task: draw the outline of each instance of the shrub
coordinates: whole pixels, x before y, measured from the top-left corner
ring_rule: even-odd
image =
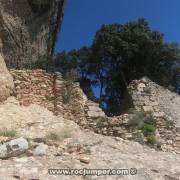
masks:
[[[72,136],[72,135],[69,129],[65,129],[59,132],[51,132],[45,137],[49,140],[56,141],[62,141],[67,138],[71,138]]]
[[[0,131],[0,136],[7,137],[11,137],[11,138],[16,136],[17,134],[18,133],[14,130],[3,130],[5,131]]]
[[[147,143],[154,145],[156,142],[156,138],[154,134],[151,134],[146,137],[147,141]]]
[[[72,94],[73,89],[73,85],[72,81],[65,81],[64,86],[65,86],[63,96],[63,103],[65,104],[69,104],[73,99],[73,92]]]
[[[65,89],[64,93],[63,94],[63,103],[65,104],[69,104],[71,100],[71,96],[70,92]]]
[[[58,134],[54,132],[50,132],[47,136],[46,138],[50,140],[57,141],[59,140],[59,134]]]
[[[146,117],[146,113],[142,112],[135,111],[131,110],[132,117],[130,119],[128,123],[128,125],[134,127],[138,127],[138,129],[141,129],[142,124],[143,125],[145,117]]]
[[[65,80],[64,85],[65,87],[63,95],[63,102],[64,104],[68,104],[75,98],[73,92],[73,83],[78,81],[78,79],[79,77],[77,72],[72,70],[72,71],[69,72],[65,74],[64,78]]]
[[[150,134],[155,134],[156,128],[154,125],[144,123],[143,129],[142,130],[144,135],[147,136]]]
[[[143,134],[146,138],[148,143],[150,144],[154,144],[156,141],[155,135],[156,127],[156,121],[151,113],[140,112],[134,111],[136,110],[131,110],[132,118],[131,117],[128,123],[129,126],[135,128],[133,129],[138,129],[142,131]],[[137,139],[142,140],[142,138],[139,138],[141,137],[136,135],[138,134],[134,134],[134,138]]]

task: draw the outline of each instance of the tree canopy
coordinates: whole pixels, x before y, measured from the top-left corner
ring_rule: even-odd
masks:
[[[164,86],[173,88],[178,90],[180,82],[180,50],[178,44],[165,42],[164,38],[164,34],[158,31],[152,31],[146,19],[139,19],[136,21],[129,22],[125,24],[118,24],[104,25],[97,31],[92,44],[90,47],[83,47],[78,50],[73,50],[69,52],[63,52],[58,54],[55,59],[55,68],[65,74],[70,71],[75,70],[79,75],[79,80],[86,93],[93,97],[92,88],[94,86],[99,86],[100,95],[99,100],[100,104],[107,112],[118,113],[121,107],[121,101],[126,91],[127,86],[130,81],[134,79],[138,79],[143,76],[147,76],[156,82]]]

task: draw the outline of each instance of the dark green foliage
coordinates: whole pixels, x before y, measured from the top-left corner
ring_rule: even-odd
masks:
[[[74,76],[78,77],[77,79],[80,83],[80,85],[83,90],[88,97],[88,98],[92,100],[96,100],[92,90],[92,86],[96,85],[96,80],[92,80],[90,76],[94,74],[94,72],[93,68],[90,64],[91,54],[91,49],[86,47],[83,47],[79,50],[73,50],[69,52],[68,53],[64,51],[61,53],[57,54],[54,61],[55,61],[55,71],[60,71],[66,79],[67,74],[69,74],[69,72],[76,72],[76,75]]]
[[[170,73],[172,65],[175,61],[179,61],[179,47],[175,44],[168,44],[164,42],[164,35],[161,33],[156,31],[152,31],[149,26],[147,21],[143,19],[139,19],[138,21],[130,22],[124,25],[117,24],[109,25],[103,25],[99,31],[97,31],[92,47],[92,50],[95,61],[98,74],[98,79],[100,80],[101,84],[105,90],[105,98],[103,99],[106,103],[109,111],[115,111],[119,109],[121,105],[121,100],[126,90],[127,85],[131,80],[140,78],[143,76],[148,76],[155,81],[165,86],[170,85],[175,86],[176,82],[175,83],[174,73]]]
[[[156,127],[154,125],[150,124],[144,123],[143,128],[143,134],[146,136],[150,135],[155,133],[156,129]]]
[[[95,36],[91,47],[83,47],[79,50],[73,50],[69,52],[63,52],[57,55],[55,62],[55,67],[64,74],[74,68],[79,74],[81,85],[85,93],[89,94],[89,96],[93,96],[92,91],[92,87],[99,86],[99,93],[100,95],[99,100],[100,106],[104,108],[107,113],[114,115],[120,112],[122,105],[122,98],[126,95],[128,83],[132,80],[141,78],[143,76],[147,76],[158,83],[164,86],[173,88],[173,90],[177,89],[180,82],[180,75],[179,66],[174,64],[180,64],[180,52],[178,44],[172,43],[166,43],[164,40],[164,34],[160,32],[151,30],[148,23],[145,19],[140,19],[136,21],[129,22],[123,25],[120,24],[104,25],[98,30]],[[146,93],[150,92],[148,89]]]

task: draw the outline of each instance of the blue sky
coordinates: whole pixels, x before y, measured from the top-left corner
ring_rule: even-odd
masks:
[[[180,43],[180,0],[67,0],[65,7],[65,15],[63,21],[61,32],[59,34],[58,40],[56,46],[56,52],[60,51],[65,50],[77,49],[84,45],[90,45],[92,41],[96,31],[100,28],[102,24],[123,23],[132,20],[142,17],[146,18],[149,22],[153,30],[158,30],[165,33],[165,37],[166,41],[175,42]]]

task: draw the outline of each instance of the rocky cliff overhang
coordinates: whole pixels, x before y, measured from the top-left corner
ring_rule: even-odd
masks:
[[[64,5],[64,0],[4,0],[0,0],[0,50],[4,55],[6,62],[9,67],[17,68],[21,68],[29,66],[41,56],[44,55],[52,55],[53,53],[58,31],[59,31],[62,21]]]

